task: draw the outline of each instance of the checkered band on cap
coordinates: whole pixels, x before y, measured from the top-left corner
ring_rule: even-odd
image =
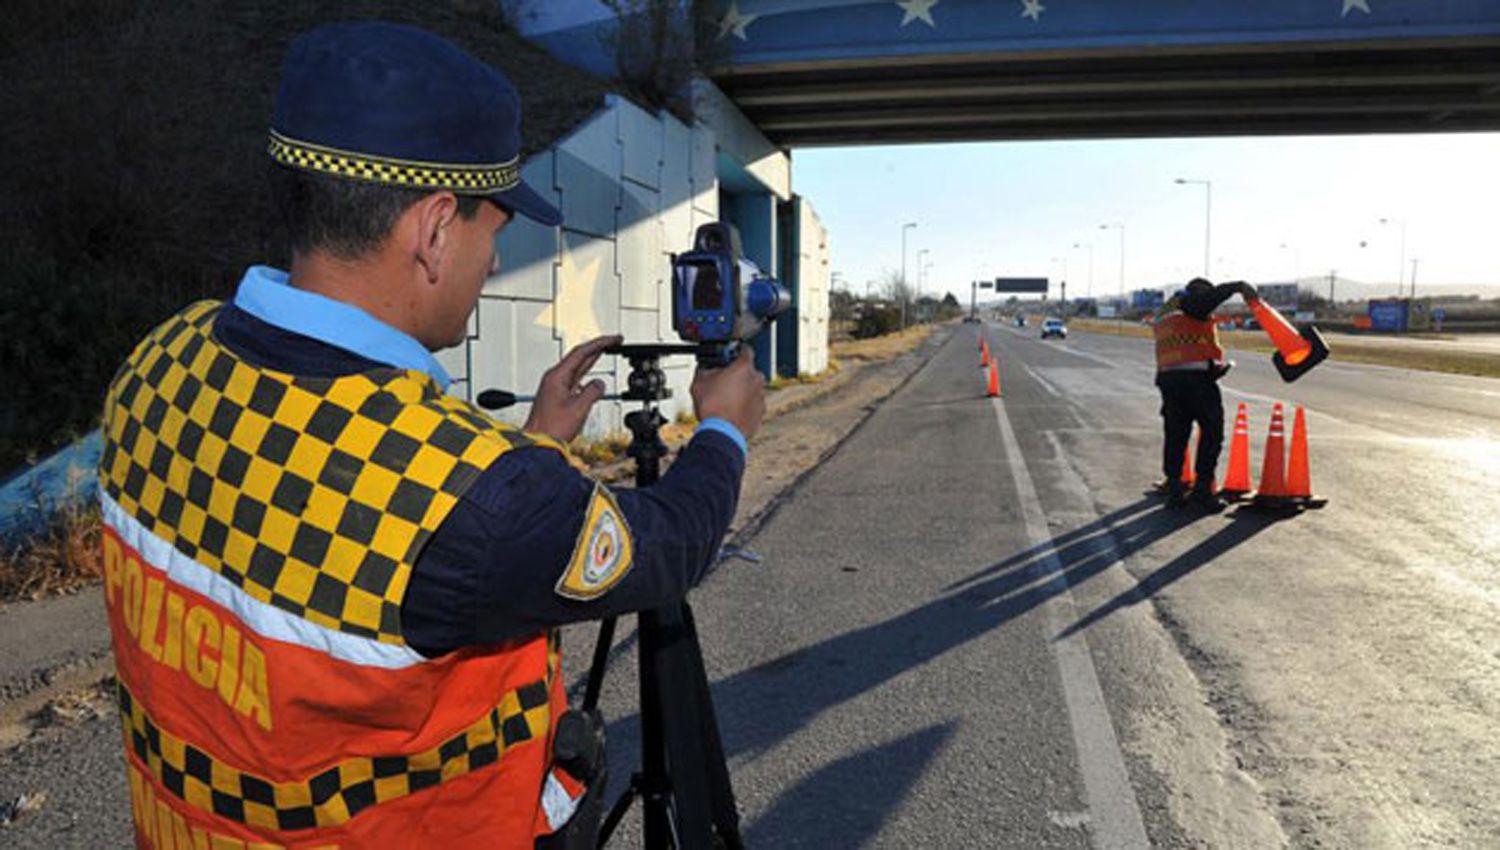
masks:
[[[398,187],[443,190],[465,195],[488,195],[513,189],[520,183],[519,159],[515,158],[503,163],[477,165],[419,162],[346,151],[288,138],[272,130],[269,138],[268,151],[273,160],[288,167]]]
[[[215,341],[210,329],[221,305],[204,301],[190,307],[148,335],[114,378],[107,397],[100,479],[105,491],[150,531],[256,599],[330,629],[391,644],[402,644],[399,611],[414,561],[453,506],[486,467],[509,449],[534,444],[557,445],[498,423],[464,401],[446,395],[424,373],[388,368],[337,378],[298,377],[252,366]]]
[[[349,758],[310,777],[291,781],[279,781],[243,772],[162,728],[122,683],[117,685],[117,698],[126,750],[135,754],[148,773],[172,795],[201,810],[256,828],[286,831],[340,826],[371,806],[396,800],[498,762],[508,750],[531,740],[546,740],[550,724],[547,683],[539,681],[506,693],[500,703],[469,726],[432,749],[403,755]]]

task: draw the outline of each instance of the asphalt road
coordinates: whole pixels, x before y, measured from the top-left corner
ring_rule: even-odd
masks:
[[[1294,386],[1283,385],[1266,359],[1245,360],[1225,383],[1226,404],[1248,403],[1257,475],[1272,400],[1307,406],[1315,489],[1332,500],[1324,510],[1284,519],[1234,511],[1218,516],[1166,511],[1144,489],[1158,475],[1160,430],[1149,343],[1133,338],[1081,335],[1062,343],[1036,340],[1035,329],[986,328],[1002,363],[1004,399],[983,399],[975,326],[961,326],[944,349],[810,477],[751,542],[766,563],[724,570],[695,600],[750,845],[808,847],[1324,846],[1345,847],[1494,846],[1500,843],[1500,592],[1500,498],[1490,483],[1500,471],[1500,382],[1329,362]],[[619,738],[632,745],[629,688],[612,694]]]
[[[747,543],[764,563],[729,562],[693,597],[748,844],[757,847],[1369,847],[1500,847],[1500,567],[1500,382],[1329,362],[1289,387],[1260,359],[1241,363],[1225,384],[1227,406],[1250,404],[1254,470],[1258,471],[1271,399],[1308,407],[1314,489],[1331,499],[1327,509],[1281,520],[1233,511],[1217,516],[1165,511],[1144,489],[1158,474],[1159,421],[1146,340],[1086,335],[1042,343],[1027,329],[985,328],[1000,358],[1004,398],[984,398],[974,325],[963,325],[918,373],[799,484]],[[68,778],[48,804],[67,812],[0,832],[5,846],[116,846],[127,833],[112,718],[58,729],[7,755],[0,798]],[[627,630],[604,692],[616,785],[630,772],[635,738],[633,647]],[[586,665],[592,631],[574,629],[565,641],[573,675]],[[639,823],[630,818],[615,845],[637,846]]]

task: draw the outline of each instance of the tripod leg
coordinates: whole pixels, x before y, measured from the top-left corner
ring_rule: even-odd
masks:
[[[701,738],[711,814],[715,835],[727,850],[739,850],[744,846],[739,830],[738,812],[702,655],[694,618],[691,608],[684,599],[681,606],[686,637],[692,656],[695,681],[693,691],[702,716]]]
[[[586,711],[596,709],[602,686],[602,681],[608,665],[608,656],[612,647],[616,621],[616,617],[609,617],[601,622],[582,707]]]
[[[639,616],[638,634],[641,734],[641,770],[638,784],[643,806],[643,837],[646,850],[682,849],[683,845],[674,840],[679,832],[676,821],[682,812],[682,799],[674,800],[674,791],[680,791],[684,784],[692,785],[696,777],[677,774],[675,784],[673,773],[677,766],[670,759],[671,745],[666,738],[680,721],[675,712],[674,689],[664,685],[667,676],[670,641],[659,611],[643,611]],[[707,833],[705,829],[701,841],[696,840],[687,847],[706,846]],[[686,831],[687,835],[697,838],[697,831]]]

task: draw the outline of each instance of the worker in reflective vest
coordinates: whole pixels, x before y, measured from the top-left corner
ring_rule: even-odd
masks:
[[[519,214],[550,229],[559,212],[519,179],[519,97],[502,75],[445,41],[415,28],[359,22],[324,27],[297,38],[286,59],[268,144],[274,193],[294,246],[289,272],[252,266],[230,302],[193,304],[146,336],[117,374],[106,396],[101,470],[104,583],[137,844],[150,848],[397,847],[594,847],[602,754],[556,763],[551,743],[567,710],[555,630],[564,624],[668,605],[706,576],[735,509],[747,444],[764,414],[764,382],[747,360],[694,377],[692,396],[701,425],[651,491],[613,491],[571,467],[567,449],[605,387],[585,378],[616,335],[582,343],[544,374],[524,427],[505,425],[447,391],[451,379],[430,352],[462,343],[485,279],[497,272],[496,234]]]
[[[1257,296],[1253,286],[1241,282],[1216,285],[1197,277],[1165,303],[1156,316],[1153,327],[1157,365],[1156,384],[1161,393],[1164,430],[1163,467],[1168,506],[1183,506],[1190,497],[1180,478],[1194,422],[1199,426],[1200,436],[1194,461],[1195,483],[1190,499],[1209,511],[1223,510],[1225,503],[1212,487],[1223,441],[1224,419],[1221,395],[1217,383],[1229,370],[1212,313],[1235,293],[1248,300]]]

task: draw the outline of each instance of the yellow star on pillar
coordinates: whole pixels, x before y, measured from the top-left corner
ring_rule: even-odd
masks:
[[[556,273],[557,285],[553,302],[544,309],[535,321],[535,325],[553,329],[561,339],[565,350],[604,333],[593,305],[593,301],[599,282],[602,258],[596,257],[580,266],[567,246],[565,237]]]
[[[1368,4],[1367,0],[1343,0],[1341,17],[1346,17],[1352,11],[1357,9],[1367,14],[1371,14],[1371,10]]]
[[[915,20],[921,20],[934,30],[936,26],[931,10],[941,0],[896,0],[896,4],[905,12],[901,25],[903,28]]]
[[[742,41],[748,41],[747,29],[750,24],[761,16],[757,14],[745,14],[741,13],[736,2],[731,2],[730,6],[720,23],[717,39],[725,39],[731,32]]]

